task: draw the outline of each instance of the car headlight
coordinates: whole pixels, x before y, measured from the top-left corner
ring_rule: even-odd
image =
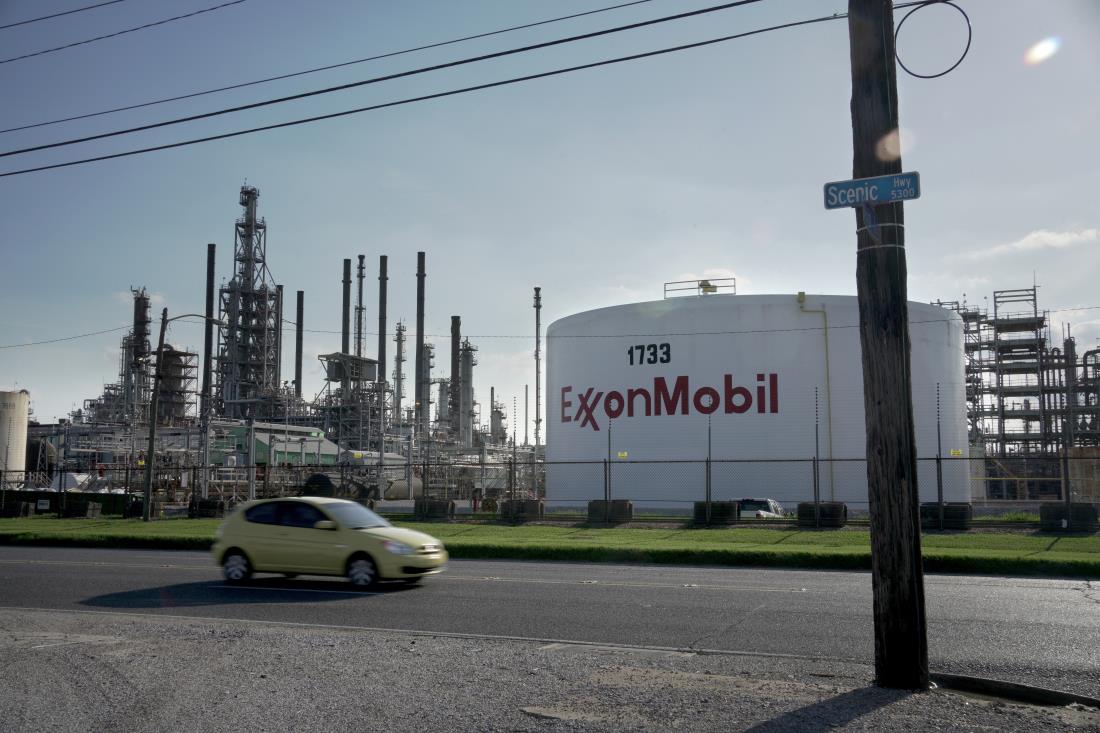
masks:
[[[389,540],[383,541],[383,548],[390,553],[398,555],[408,555],[413,553],[415,549],[410,546],[400,542]]]

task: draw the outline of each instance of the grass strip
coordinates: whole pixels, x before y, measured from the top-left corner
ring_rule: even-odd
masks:
[[[870,568],[870,537],[867,529],[820,530],[765,528],[679,529],[594,528],[583,525],[572,527],[550,526],[404,522],[400,525],[422,530],[442,540],[453,558],[503,559],[778,567],[849,570]],[[1013,531],[974,531],[954,533],[932,533],[922,536],[925,571],[984,574],[1100,578],[1100,535],[1060,535]],[[44,518],[0,519],[0,544],[203,550],[209,548],[220,520],[169,520],[146,523],[134,519],[64,520]]]

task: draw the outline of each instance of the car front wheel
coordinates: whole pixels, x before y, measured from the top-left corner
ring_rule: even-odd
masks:
[[[252,574],[252,569],[248,559],[242,552],[229,552],[223,560],[223,573],[226,580],[231,583],[240,583],[248,580]]]
[[[373,586],[377,580],[377,569],[375,564],[369,557],[361,556],[356,556],[348,563],[347,574],[348,580],[355,586],[364,588]]]

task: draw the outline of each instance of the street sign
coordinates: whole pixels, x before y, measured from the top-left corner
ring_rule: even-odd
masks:
[[[918,171],[898,174],[851,180],[831,182],[824,185],[824,200],[826,209],[833,209],[864,206],[873,206],[895,202],[920,198],[920,180]]]

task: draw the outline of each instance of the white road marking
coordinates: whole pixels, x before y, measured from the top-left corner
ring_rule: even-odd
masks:
[[[614,581],[583,579],[582,580],[520,577],[476,576],[464,576],[451,573],[435,576],[441,580],[459,580],[509,582],[543,584],[590,585],[608,587],[625,587],[681,589],[685,588],[698,589],[782,593],[803,593],[812,592],[805,588],[768,588],[753,586],[737,586],[714,584],[654,583],[623,581]]]
[[[159,563],[128,563],[97,561],[63,561],[27,559],[19,560],[0,560],[0,564],[9,565],[49,565],[72,566],[115,567],[144,568],[179,569],[197,569],[208,570],[218,567],[213,563],[195,566]]]
[[[52,644],[39,644],[36,646],[26,647],[33,649],[43,649],[49,646],[64,646],[68,644],[85,644],[88,642],[55,642]]]
[[[349,591],[320,589],[258,586],[248,585],[219,585],[214,587],[219,589],[240,590],[262,590],[282,592],[317,593],[340,594],[358,596],[368,596],[387,595],[383,593],[364,591]]]
[[[804,588],[767,588],[755,586],[735,586],[715,584],[654,583],[625,581],[585,580],[524,577],[475,576],[464,576],[451,573],[433,575],[438,579],[472,581],[491,581],[542,584],[590,585],[612,587],[658,588],[680,589],[684,588],[749,592],[786,593],[802,593],[811,592]],[[216,570],[217,566],[213,563],[199,566],[156,563],[146,564],[97,561],[63,561],[28,559],[20,560],[0,560],[0,565],[60,565],[104,567],[151,568],[179,570]]]

